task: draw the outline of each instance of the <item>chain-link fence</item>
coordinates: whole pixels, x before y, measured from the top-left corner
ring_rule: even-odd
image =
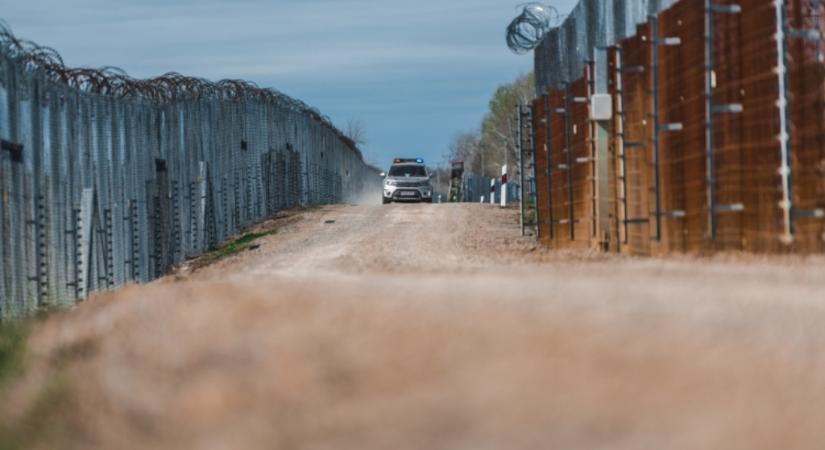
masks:
[[[359,150],[315,111],[292,99],[238,82],[192,85],[192,79],[166,77],[179,83],[158,93],[158,87],[115,75],[85,74],[39,59],[46,50],[12,41],[0,41],[0,159],[0,319],[15,319],[47,306],[73,304],[93,291],[152,280],[165,274],[171,265],[200,253],[279,210],[299,205],[356,201],[364,196],[380,197],[379,171],[365,163]]]

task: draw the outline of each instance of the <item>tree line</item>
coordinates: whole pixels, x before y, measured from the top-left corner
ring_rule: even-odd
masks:
[[[491,177],[500,176],[502,165],[509,164],[512,168],[509,173],[516,174],[515,166],[518,160],[516,143],[517,139],[516,104],[529,104],[535,96],[534,74],[531,72],[519,77],[513,82],[501,85],[496,90],[489,103],[487,112],[478,128],[468,131],[457,133],[450,144],[448,159],[463,159],[465,166],[465,172]]]

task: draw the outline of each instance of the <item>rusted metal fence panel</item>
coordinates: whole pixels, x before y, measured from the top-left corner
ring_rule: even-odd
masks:
[[[822,126],[825,122],[825,50],[822,33],[825,29],[825,3],[817,1],[789,0],[787,12],[787,59],[789,68],[788,81],[791,129],[790,145],[793,156],[791,169],[793,176],[793,202],[795,225],[794,249],[801,252],[825,252],[825,131]]]
[[[551,187],[551,206],[553,243],[559,245],[563,242],[568,242],[572,240],[575,232],[572,211],[572,195],[570,179],[570,169],[571,165],[567,149],[569,145],[567,129],[569,125],[569,118],[566,107],[566,94],[564,90],[552,89],[548,92],[550,119],[550,133],[548,159],[549,183]]]
[[[705,67],[703,29],[704,25],[704,10],[702,0],[682,0],[651,20],[651,36],[649,42],[654,57],[651,63],[654,77],[652,88],[654,96],[652,123],[655,179],[654,190],[659,200],[653,220],[657,223],[658,233],[654,235],[654,245],[661,252],[701,250],[706,242],[708,215],[706,185],[707,179],[705,127]]]
[[[617,49],[617,76],[621,82],[621,89],[615,101],[622,109],[617,119],[622,121],[622,134],[617,136],[620,147],[617,179],[624,194],[619,200],[625,218],[620,226],[624,233],[619,237],[623,240],[622,253],[641,255],[650,253],[653,222],[651,214],[653,179],[651,129],[651,90],[652,78],[650,46],[647,42],[650,35],[650,24],[643,24],[638,27],[635,35],[620,42]]]
[[[539,111],[547,120],[541,123],[543,128],[535,131],[537,143],[541,143],[536,155],[536,173],[546,173],[546,178],[539,180],[539,203],[546,211],[542,217],[547,219],[542,240],[560,248],[587,248],[597,239],[596,234],[595,158],[592,137],[592,126],[589,120],[589,103],[591,84],[588,68],[585,75],[562,89],[551,89],[546,96],[541,97],[534,102],[534,114]]]
[[[551,243],[553,235],[551,207],[552,203],[550,196],[550,174],[548,161],[549,155],[549,142],[550,114],[548,114],[549,104],[549,97],[545,95],[537,98],[533,101],[533,123],[535,150],[536,205],[538,213],[538,239],[545,243]]]
[[[773,2],[761,0],[746,0],[741,2],[741,34],[742,71],[741,88],[744,93],[742,100],[742,131],[741,146],[743,150],[742,193],[744,207],[743,216],[743,248],[748,251],[763,252],[780,252],[786,248],[780,240],[784,233],[782,208],[782,176],[780,172],[782,165],[781,137],[783,132],[779,115],[781,107],[776,103],[780,100],[777,67],[778,59],[776,33],[777,19]]]
[[[705,213],[709,214],[705,230],[706,244],[717,250],[734,251],[745,249],[746,240],[744,236],[745,206],[744,182],[748,167],[746,162],[747,152],[743,139],[745,134],[744,125],[743,103],[748,93],[744,88],[743,55],[744,44],[743,37],[742,12],[734,12],[739,1],[726,0],[713,3],[720,6],[714,11],[705,11],[706,24],[709,28],[707,47],[703,52],[710,66],[705,74],[706,119],[705,144],[706,161],[711,170],[707,173],[709,180],[705,186],[708,204]]]
[[[681,0],[637,27],[636,34],[607,49],[608,91],[612,95],[614,116],[610,123],[611,176],[598,180],[614,197],[612,242],[605,247],[629,254],[649,255],[676,252],[704,253],[714,251],[787,252],[822,252],[825,248],[825,74],[823,47],[823,6],[820,2],[753,0]],[[594,155],[582,150],[594,139],[592,128],[584,124],[590,92],[586,75],[566,85],[565,91],[550,89],[550,111],[562,111],[565,124],[550,127],[548,168],[564,174],[565,162],[582,163]],[[592,172],[575,164],[569,172],[549,183],[555,222],[569,224],[568,243],[593,231],[588,200],[597,189]],[[590,130],[579,137],[578,130]],[[554,152],[554,143],[563,150]]]
[[[595,236],[595,222],[596,218],[594,201],[595,197],[592,181],[595,177],[591,127],[589,120],[589,109],[590,83],[589,70],[585,70],[585,75],[570,84],[567,91],[567,106],[570,123],[567,129],[569,136],[570,171],[572,187],[572,214],[574,225],[573,242],[572,246],[583,248],[590,246]]]
[[[605,55],[607,60],[606,73],[607,94],[612,98],[611,111],[611,119],[607,122],[608,140],[608,150],[607,187],[610,217],[610,227],[605,248],[612,252],[621,252],[623,245],[624,225],[625,215],[623,199],[625,198],[620,172],[624,168],[623,153],[624,149],[622,140],[623,130],[622,106],[620,97],[621,87],[621,80],[617,69],[619,62],[619,52],[617,46],[611,46],[606,49]]]

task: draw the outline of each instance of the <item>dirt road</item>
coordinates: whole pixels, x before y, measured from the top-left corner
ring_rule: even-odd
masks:
[[[193,272],[195,262],[159,282],[100,296],[37,326],[30,337],[25,370],[3,394],[0,417],[21,433],[37,433],[37,439],[17,441],[33,448],[207,449],[821,449],[825,430],[825,259],[720,257],[658,260],[544,251],[519,236],[516,213],[482,205],[330,206],[273,221],[278,233],[261,239],[258,247]]]

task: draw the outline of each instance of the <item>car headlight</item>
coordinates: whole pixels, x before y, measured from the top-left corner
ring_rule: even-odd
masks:
[[[388,186],[395,186],[397,183],[395,181],[387,180],[389,181],[385,181],[385,185]]]

